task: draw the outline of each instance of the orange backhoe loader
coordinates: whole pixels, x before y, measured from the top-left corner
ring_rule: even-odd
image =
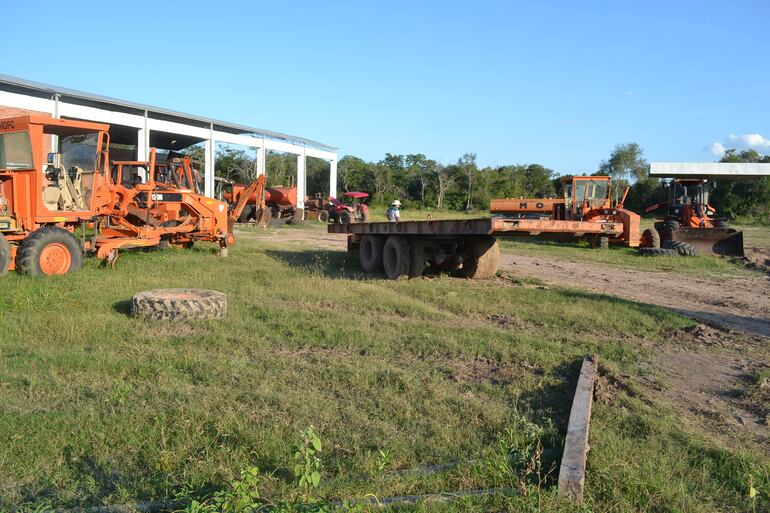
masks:
[[[148,162],[118,163],[114,177],[109,168],[109,126],[104,124],[51,118],[43,116],[23,116],[0,120],[0,273],[12,268],[30,274],[62,274],[76,270],[81,266],[83,252],[95,253],[100,258],[116,257],[118,249],[159,246],[164,239],[187,245],[196,239],[218,242],[224,255],[234,241],[225,203],[200,195],[193,189],[173,188],[155,179],[155,151]],[[131,165],[144,170],[144,178],[140,172],[130,178],[122,172]]]
[[[729,227],[726,220],[716,217],[716,210],[709,202],[710,185],[708,179],[694,178],[674,179],[664,184],[668,189],[668,200],[647,207],[644,212],[649,213],[665,208],[665,214],[656,221],[655,226],[664,246],[673,246],[680,250],[694,247],[701,252],[729,256],[744,256],[743,233]]]

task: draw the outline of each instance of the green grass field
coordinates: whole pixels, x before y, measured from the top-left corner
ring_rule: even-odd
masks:
[[[571,511],[575,508],[557,498],[551,465],[558,461],[581,356],[596,352],[609,375],[643,374],[656,348],[692,322],[666,310],[575,290],[529,286],[500,279],[476,282],[442,277],[393,282],[360,275],[356,262],[342,252],[312,250],[297,244],[285,245],[244,237],[225,260],[206,244],[191,250],[124,253],[115,270],[103,269],[92,259],[77,274],[50,278],[3,276],[0,300],[0,440],[0,510],[121,504],[178,497],[200,498],[227,485],[242,469],[259,466],[263,496],[275,501],[295,495],[292,448],[301,431],[312,425],[324,443],[320,494],[329,498],[383,497],[489,487],[511,487],[526,493],[405,508],[430,511]],[[592,424],[585,511],[752,511],[749,481],[759,492],[755,511],[768,511],[770,460],[766,454],[731,448],[684,424],[632,383],[621,383],[609,404],[596,402]],[[127,314],[130,297],[137,291],[165,287],[212,288],[229,296],[229,314],[225,320],[170,324],[135,320]],[[523,454],[535,436],[547,449],[542,458],[542,484],[508,455]],[[457,461],[476,461],[427,476],[398,470]]]

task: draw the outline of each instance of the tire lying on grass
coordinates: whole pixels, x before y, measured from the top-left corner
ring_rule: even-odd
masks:
[[[215,319],[223,318],[227,311],[227,300],[226,295],[218,291],[198,289],[157,289],[137,293],[132,298],[132,316],[152,320],[192,320]]]
[[[667,241],[663,244],[663,248],[675,250],[679,255],[686,256],[697,256],[701,254],[698,248],[688,243],[679,241]]]
[[[663,256],[672,257],[679,256],[677,251],[673,249],[662,248],[640,247],[637,253],[641,256]]]

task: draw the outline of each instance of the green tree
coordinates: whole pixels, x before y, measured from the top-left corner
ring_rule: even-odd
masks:
[[[637,181],[646,179],[649,174],[649,166],[643,155],[643,151],[637,143],[618,144],[611,154],[609,160],[604,160],[600,163],[599,170],[597,174],[611,176],[613,183],[612,187],[615,200],[618,201],[622,190],[629,184]]]
[[[743,217],[755,222],[766,224],[770,221],[767,216],[770,211],[770,176],[752,179],[740,180],[724,180],[720,179],[715,181],[715,187],[712,192],[710,201],[717,209],[719,215],[726,216],[732,219]],[[770,155],[763,155],[754,150],[739,151],[735,149],[728,149],[725,153],[720,162],[738,163],[770,163]]]

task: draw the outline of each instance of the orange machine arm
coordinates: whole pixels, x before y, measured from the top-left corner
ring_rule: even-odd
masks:
[[[624,203],[630,190],[630,186],[626,186],[626,187],[623,194],[621,199],[617,205],[615,206],[618,208],[624,208]]]
[[[240,193],[237,203],[230,213],[230,218],[235,220],[239,219],[243,210],[252,194],[256,194],[260,208],[265,208],[265,202],[264,197],[266,177],[265,175],[260,175],[257,180],[253,182]]]
[[[649,206],[645,208],[645,213],[649,213],[656,210],[667,206],[669,202],[661,202]]]

